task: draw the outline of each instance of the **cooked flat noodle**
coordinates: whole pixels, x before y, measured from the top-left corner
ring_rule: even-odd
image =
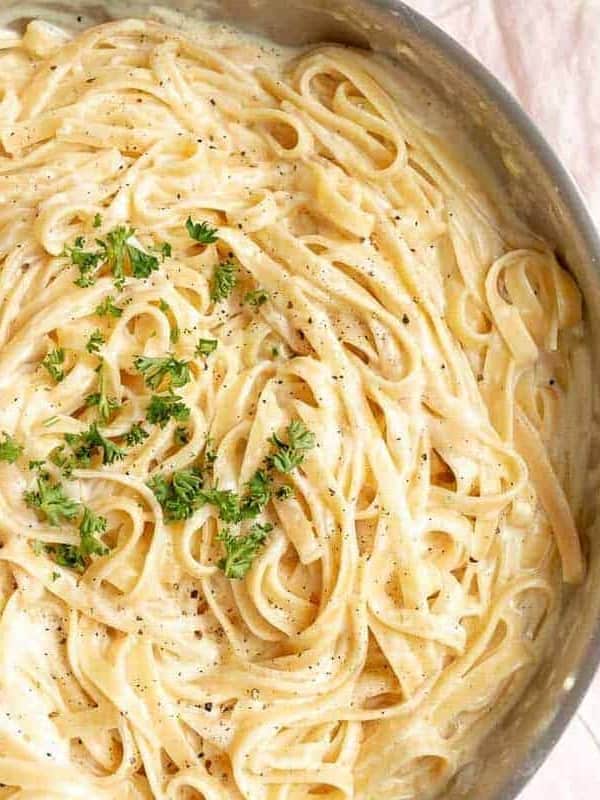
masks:
[[[290,53],[219,30],[195,39],[152,22],[122,21],[92,29],[73,39],[34,21],[22,38],[7,34],[0,42],[0,427],[18,449],[0,464],[0,797],[202,800],[425,799],[442,789],[524,691],[554,631],[563,582],[580,582],[585,566],[575,524],[581,511],[589,418],[589,365],[578,289],[547,246],[502,208],[500,192],[452,146],[452,137],[419,120],[419,92],[400,92],[400,76],[373,55],[331,46]],[[196,503],[187,518],[174,521],[156,482],[195,465],[207,485],[240,494],[277,445],[299,420],[315,437],[292,468],[271,473],[288,486],[259,507],[253,523],[273,526],[243,576],[224,572],[223,513],[215,502]],[[155,425],[148,407],[154,392],[135,364],[171,353],[191,376],[171,386],[190,413]],[[84,506],[108,521],[95,550],[85,552],[75,511],[53,521],[35,489],[42,484]],[[121,225],[127,227],[127,273],[116,286],[107,261],[87,268],[75,251],[95,253]],[[215,270],[226,260],[238,282],[215,299]],[[107,447],[123,448],[113,460],[85,438],[94,422]],[[217,232],[196,242],[186,228],[187,218]],[[134,257],[153,261],[147,275],[131,273]],[[230,535],[248,536],[248,520]],[[99,420],[102,393],[109,409]]]

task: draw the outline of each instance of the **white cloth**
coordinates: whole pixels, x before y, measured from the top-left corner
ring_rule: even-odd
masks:
[[[600,226],[600,71],[600,0],[408,0],[408,4],[427,16],[458,40],[493,72],[513,93],[533,118],[576,179],[586,198],[596,224]]]

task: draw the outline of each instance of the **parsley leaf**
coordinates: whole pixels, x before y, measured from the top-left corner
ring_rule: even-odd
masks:
[[[215,339],[208,339],[200,338],[195,349],[195,355],[199,357],[200,356],[207,356],[213,353],[217,348],[219,342]]]
[[[61,566],[73,569],[79,572],[83,572],[85,568],[85,561],[82,554],[77,546],[66,544],[60,544],[55,546],[50,546],[47,548],[48,552],[54,553],[56,563]]]
[[[107,233],[105,240],[96,240],[101,249],[101,255],[113,274],[115,286],[120,289],[124,285],[125,279],[125,269],[126,241],[134,234],[135,230],[124,226],[119,226]]]
[[[303,463],[306,452],[315,446],[315,435],[299,420],[293,420],[287,427],[287,443],[274,433],[270,440],[276,449],[266,458],[269,466],[283,473],[287,473]]]
[[[116,398],[107,396],[105,386],[104,362],[102,361],[98,369],[99,375],[98,384],[99,392],[88,395],[85,400],[87,408],[97,406],[99,418],[105,423],[108,422],[115,410],[119,408],[121,404]]]
[[[227,528],[222,529],[217,538],[224,544],[226,556],[218,561],[218,566],[229,579],[240,579],[244,578],[251,566],[254,559],[264,544],[273,527],[269,522],[263,525],[257,523],[251,527],[247,535],[235,535]]]
[[[163,429],[172,417],[178,421],[186,421],[190,415],[190,408],[186,406],[181,397],[175,394],[170,393],[165,395],[153,395],[147,409],[147,421],[152,424],[157,424]]]
[[[159,266],[159,262],[157,257],[147,253],[131,244],[127,244],[127,251],[133,276],[137,278],[148,278],[152,271],[158,270]]]
[[[164,262],[166,258],[170,258],[172,254],[172,247],[170,243],[166,242],[162,242],[162,243],[152,248],[155,252],[159,253],[161,257],[161,261]]]
[[[188,233],[191,238],[200,243],[205,245],[215,243],[218,239],[217,233],[218,229],[210,226],[208,222],[194,222],[191,217],[188,217],[186,224],[186,228]]]
[[[51,462],[60,468],[61,472],[66,478],[70,478],[74,469],[77,465],[76,461],[72,453],[67,452],[64,445],[61,445],[54,448],[51,452],[48,457]]]
[[[247,303],[257,309],[261,306],[265,304],[270,298],[270,294],[267,290],[259,288],[259,289],[252,291],[247,292],[244,297],[244,302]]]
[[[129,447],[140,444],[149,437],[149,433],[144,429],[140,423],[136,423],[132,425],[129,431],[126,435],[126,442]]]
[[[203,480],[200,472],[196,467],[177,471],[173,473],[170,480],[161,475],[154,476],[148,483],[164,511],[167,521],[174,521],[187,519],[194,513],[200,502]]]
[[[16,440],[5,432],[1,433],[4,438],[0,443],[0,461],[4,461],[10,463],[15,463],[22,453],[24,449],[22,445],[18,444]]]
[[[117,318],[121,316],[123,312],[122,309],[114,305],[114,296],[109,296],[100,304],[95,308],[95,314],[99,316],[105,316],[109,315]]]
[[[65,377],[63,368],[65,357],[65,353],[63,348],[56,348],[48,352],[47,356],[43,359],[42,364],[54,380],[60,383]]]
[[[57,483],[52,484],[47,477],[39,476],[36,482],[37,489],[26,491],[24,495],[25,502],[29,507],[37,509],[51,526],[57,526],[64,520],[71,520],[79,514],[79,503],[67,496],[61,484]]]
[[[134,360],[134,365],[137,371],[143,374],[147,386],[154,389],[173,387],[181,387],[187,384],[191,379],[189,368],[189,362],[177,359],[169,352],[165,357],[151,357],[137,356]]]
[[[247,492],[242,500],[240,509],[242,517],[247,518],[251,518],[258,515],[268,503],[271,498],[272,490],[272,480],[269,474],[264,470],[258,469],[250,479],[246,487]]]
[[[96,514],[86,506],[80,524],[79,529],[81,538],[80,551],[83,556],[96,555],[106,555],[110,550],[98,537],[106,531],[107,521],[105,517]]]
[[[220,519],[228,523],[237,523],[241,521],[242,515],[240,505],[239,495],[231,490],[222,490],[215,488],[210,488],[200,492],[200,502],[203,504],[210,504],[215,506],[218,510]]]
[[[106,341],[100,329],[95,329],[90,336],[85,346],[87,351],[91,354],[98,353],[101,347]]]
[[[216,266],[213,275],[210,286],[210,298],[215,302],[219,302],[227,298],[231,293],[235,287],[237,282],[237,267],[233,262],[223,262]]]
[[[85,288],[95,283],[95,273],[98,267],[102,257],[101,252],[88,250],[85,249],[85,240],[83,236],[80,236],[75,239],[73,246],[65,246],[62,256],[70,259],[72,265],[78,267],[80,274],[79,278],[73,282],[81,288]]]
[[[92,423],[87,431],[77,434],[65,434],[65,438],[68,444],[73,448],[76,461],[78,466],[88,466],[94,452],[100,450],[102,454],[102,464],[111,464],[118,460],[122,460],[125,456],[125,451],[110,440],[104,437],[99,431],[96,423]]]
[[[176,344],[179,340],[180,334],[176,319],[169,304],[161,298],[159,302],[159,309],[168,317],[170,328],[170,340],[172,344]]]
[[[102,223],[102,218],[100,214],[96,213],[93,220],[93,228],[97,228],[101,227]]]

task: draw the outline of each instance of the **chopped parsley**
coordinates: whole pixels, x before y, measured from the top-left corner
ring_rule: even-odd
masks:
[[[231,490],[221,490],[217,488],[210,488],[200,492],[200,500],[201,504],[210,504],[216,507],[220,517],[224,522],[238,524],[242,518],[242,514],[240,506],[240,499],[238,494]]]
[[[57,382],[61,382],[64,378],[64,367],[65,353],[63,348],[56,348],[48,352],[47,356],[43,359],[42,364],[53,379]]]
[[[102,362],[98,369],[99,376],[98,381],[98,392],[88,395],[85,400],[87,407],[97,407],[100,420],[105,423],[109,421],[114,412],[122,405],[115,397],[108,397],[106,393],[104,367],[104,362]]]
[[[85,346],[87,351],[91,354],[98,353],[101,347],[106,341],[100,329],[95,329],[90,336]]]
[[[191,217],[188,217],[186,224],[186,228],[189,235],[192,239],[204,245],[215,243],[218,239],[218,229],[210,226],[208,222],[204,221],[200,222],[194,222]]]
[[[152,395],[151,399],[146,412],[148,422],[152,424],[157,424],[163,429],[171,418],[181,422],[186,421],[190,415],[190,410],[181,397],[172,393],[162,395]]]
[[[3,438],[0,442],[0,461],[4,461],[10,463],[15,463],[22,453],[24,449],[22,445],[18,444],[16,440],[5,432],[2,433]]]
[[[241,503],[241,510],[243,515],[248,518],[258,515],[265,507],[271,498],[272,492],[272,478],[265,470],[259,469],[254,474],[249,481],[246,488],[247,492]]]
[[[51,580],[54,582],[58,579],[60,578],[60,573],[53,571],[51,574]]]
[[[204,356],[206,357],[213,353],[217,348],[219,342],[215,339],[208,339],[200,338],[195,349],[195,355],[199,357]]]
[[[123,310],[114,304],[114,296],[107,296],[95,309],[95,314],[99,316],[106,316],[110,315],[116,318],[121,317]]]
[[[106,555],[110,550],[99,537],[106,531],[107,521],[105,517],[96,514],[86,506],[83,509],[83,514],[79,525],[80,541],[79,545],[61,544],[46,545],[44,548],[48,553],[53,555],[56,564],[82,573],[88,564],[92,555]],[[61,575],[53,571],[51,580],[55,580]]]
[[[49,553],[54,553],[56,564],[68,568],[73,569],[79,572],[84,572],[86,564],[83,555],[77,545],[63,544],[51,545],[46,548]]]
[[[78,516],[80,504],[66,495],[61,483],[51,483],[47,476],[39,476],[36,481],[36,489],[24,492],[25,503],[31,508],[37,509],[50,526],[57,526],[64,520],[70,520]]]
[[[137,356],[134,360],[134,365],[137,371],[143,375],[147,386],[156,390],[161,388],[165,389],[171,387],[181,387],[187,384],[191,379],[189,368],[189,362],[177,359],[169,352],[165,357],[151,357]]]
[[[66,478],[70,478],[72,475],[73,469],[77,467],[77,463],[73,454],[67,451],[64,445],[61,445],[54,448],[49,455],[49,460],[54,464],[60,468],[61,472]]]
[[[101,227],[102,223],[102,218],[100,214],[96,213],[93,220],[93,228],[97,228]]]
[[[169,304],[161,298],[159,302],[159,309],[167,316],[170,327],[170,340],[172,344],[176,344],[179,340],[180,336],[180,331],[174,314]]]
[[[227,528],[222,529],[217,538],[224,546],[226,555],[218,563],[218,567],[224,572],[226,577],[232,579],[241,579],[245,577],[258,553],[264,544],[273,527],[270,523],[260,524],[253,524],[246,535],[236,535]]]
[[[227,298],[231,293],[235,287],[237,282],[237,267],[233,262],[227,261],[219,264],[215,267],[210,286],[210,298],[215,302],[219,302]]]
[[[71,260],[71,264],[79,269],[80,277],[73,282],[83,289],[94,284],[95,280],[95,275],[102,257],[100,252],[85,249],[85,240],[83,236],[78,236],[75,240],[73,246],[65,246],[62,256]]]
[[[140,444],[149,437],[149,433],[144,429],[140,423],[134,423],[125,436],[127,445],[131,447]]]
[[[170,258],[172,254],[172,247],[170,243],[166,242],[162,242],[162,243],[152,248],[154,252],[160,253],[159,254],[163,263],[166,258]]]
[[[70,258],[73,265],[79,267],[80,277],[74,282],[82,288],[86,288],[94,284],[98,268],[104,264],[111,270],[116,288],[122,289],[125,281],[127,266],[135,278],[146,278],[159,267],[159,260],[155,255],[145,252],[130,241],[136,229],[121,225],[106,233],[105,239],[96,239],[97,250],[86,250],[84,237],[77,237],[72,247],[65,247],[64,255]],[[94,227],[99,227],[101,223],[101,217],[97,214],[94,220]]]
[[[125,451],[109,439],[105,438],[99,431],[96,423],[92,423],[87,430],[79,434],[65,434],[65,440],[72,447],[77,466],[89,466],[92,455],[96,452],[100,451],[102,455],[102,464],[110,464],[123,459],[125,455]]]
[[[270,441],[274,448],[273,452],[267,458],[268,465],[280,472],[288,473],[303,463],[306,451],[315,447],[315,436],[304,424],[301,420],[294,420],[286,427],[287,442],[275,434],[271,437]]]
[[[167,521],[175,521],[188,519],[200,505],[203,480],[200,471],[195,467],[174,472],[169,480],[160,474],[155,475],[148,483],[165,513]]]
[[[96,515],[89,507],[84,507],[83,517],[82,517],[79,528],[81,540],[80,547],[80,551],[83,556],[96,555],[105,555],[109,552],[109,548],[98,538],[106,531],[107,524],[107,520],[104,516]]]
[[[266,289],[259,288],[259,289],[247,292],[244,297],[244,302],[247,303],[257,309],[268,301],[270,297],[270,293]]]

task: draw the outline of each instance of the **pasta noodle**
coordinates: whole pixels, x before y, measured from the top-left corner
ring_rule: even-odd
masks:
[[[551,251],[502,205],[502,192],[418,112],[419,93],[401,92],[398,74],[378,57],[334,45],[289,52],[218,29],[198,37],[148,21],[125,20],[92,28],[73,38],[41,21],[0,40],[0,669],[0,798],[220,800],[407,800],[434,797],[475,754],[482,740],[516,702],[540,663],[560,613],[562,584],[580,582],[586,569],[577,531],[590,411],[583,392],[590,370],[579,290]]]

